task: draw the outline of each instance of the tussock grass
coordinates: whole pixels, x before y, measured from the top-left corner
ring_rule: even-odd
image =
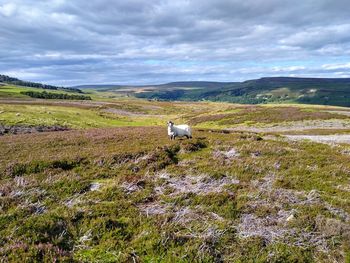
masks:
[[[345,146],[332,147],[315,143],[278,140],[251,133],[237,132],[226,133],[194,130],[195,139],[170,141],[167,137],[165,127],[126,127],[120,128],[77,130],[49,133],[6,136],[0,138],[1,153],[0,158],[0,257],[4,260],[29,257],[37,261],[96,261],[107,262],[150,261],[169,262],[173,261],[224,262],[238,261],[311,262],[344,261],[348,252],[349,233],[350,193],[347,189],[349,181],[350,162]]]

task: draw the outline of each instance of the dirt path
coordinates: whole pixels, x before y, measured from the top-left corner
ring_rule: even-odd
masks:
[[[298,131],[318,129],[335,129],[339,130],[346,129],[350,129],[350,120],[345,120],[335,119],[333,120],[313,120],[309,121],[289,122],[282,123],[276,124],[271,124],[264,126],[260,127],[256,127],[241,126],[228,129],[234,131],[245,131],[261,133],[268,132],[281,132]]]
[[[164,117],[165,115],[148,114],[139,112],[133,112],[125,110],[118,109],[114,108],[108,108],[103,111],[107,112],[123,116],[136,117]]]
[[[350,135],[285,135],[288,139],[297,141],[304,140],[308,140],[321,143],[334,144],[342,144],[340,143],[350,144]]]
[[[333,113],[340,114],[341,115],[350,116],[350,111],[326,111],[324,112]]]

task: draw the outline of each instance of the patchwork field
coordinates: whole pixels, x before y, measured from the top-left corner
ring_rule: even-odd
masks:
[[[170,102],[150,101],[132,98],[110,98],[93,95],[90,101],[42,100],[18,96],[4,96],[0,103],[0,261],[43,262],[291,262],[350,262],[350,112],[348,108],[325,106],[310,106],[293,104],[275,105],[246,105],[206,102]],[[176,123],[189,123],[193,128],[193,139],[170,141],[167,136],[166,120],[172,120]],[[50,128],[55,127],[56,131],[47,132]]]

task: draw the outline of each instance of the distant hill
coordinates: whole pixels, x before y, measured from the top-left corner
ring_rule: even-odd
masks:
[[[164,84],[158,85],[160,87],[184,87],[203,88],[210,88],[227,87],[235,84],[239,82],[218,82],[200,81],[183,81],[181,82],[172,82]]]
[[[198,101],[202,100],[231,102],[236,103],[256,104],[265,103],[282,103],[286,102],[293,103],[316,104],[325,105],[345,106],[350,107],[350,78],[308,78],[286,77],[267,77],[239,82],[220,82],[198,81],[192,81],[172,82],[163,84],[149,85],[88,85],[73,87],[83,89],[87,88],[96,89],[100,91],[110,91],[118,93],[126,93],[141,98],[163,100]]]
[[[61,90],[73,92],[84,93],[79,89],[77,88],[61,87],[50,85],[33,82],[25,81],[15,78],[0,74],[0,83],[4,83],[13,85],[29,87],[43,89],[57,90]]]
[[[78,89],[94,89],[98,90],[102,89],[106,90],[113,89],[117,89],[125,86],[120,85],[108,84],[93,84],[89,85],[80,85],[71,87],[71,88]]]
[[[199,81],[183,81],[181,82],[172,82],[163,84],[141,85],[128,85],[106,84],[100,84],[82,85],[78,85],[71,88],[86,89],[111,90],[117,89],[132,88],[160,88],[158,89],[165,88],[210,88],[225,87],[236,83],[234,82],[221,82]]]
[[[338,79],[328,78],[301,78],[279,77],[271,77],[245,81],[225,88],[210,92],[204,92],[203,96],[205,99],[217,101],[225,101],[257,104],[255,103],[292,102],[310,104],[332,105],[345,106],[350,106],[350,78],[342,78]]]
[[[223,101],[237,103],[259,104],[262,103],[284,103],[282,102],[313,104],[345,106],[350,106],[350,78],[302,78],[280,77],[270,77],[252,80],[248,80],[243,82],[176,82],[159,85],[150,86],[152,89],[135,92],[134,96],[141,98],[164,100],[191,100],[196,101],[200,100]]]

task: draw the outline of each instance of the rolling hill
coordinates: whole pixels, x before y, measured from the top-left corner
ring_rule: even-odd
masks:
[[[118,93],[125,93],[133,95],[139,98],[155,99],[169,101],[173,100],[188,101],[197,101],[201,100],[220,101],[249,104],[274,103],[295,103],[314,104],[344,106],[350,106],[350,78],[305,78],[283,77],[268,77],[240,82],[217,82],[195,81],[174,82],[157,85],[129,86],[115,85],[108,85],[100,86],[98,91],[106,91]],[[78,86],[81,88],[97,88],[97,85]]]
[[[162,88],[210,88],[227,87],[236,83],[238,82],[221,82],[199,81],[181,81],[179,82],[171,82],[163,84],[141,85],[128,85],[106,84],[91,84],[74,86],[73,88],[86,89],[109,89],[130,88],[149,88],[153,87],[161,89]]]
[[[61,90],[71,92],[77,92],[82,93],[81,89],[65,87],[61,87],[50,85],[33,82],[28,81],[24,81],[16,78],[3,75],[0,74],[0,84],[6,84],[20,86],[35,88],[53,90]]]

